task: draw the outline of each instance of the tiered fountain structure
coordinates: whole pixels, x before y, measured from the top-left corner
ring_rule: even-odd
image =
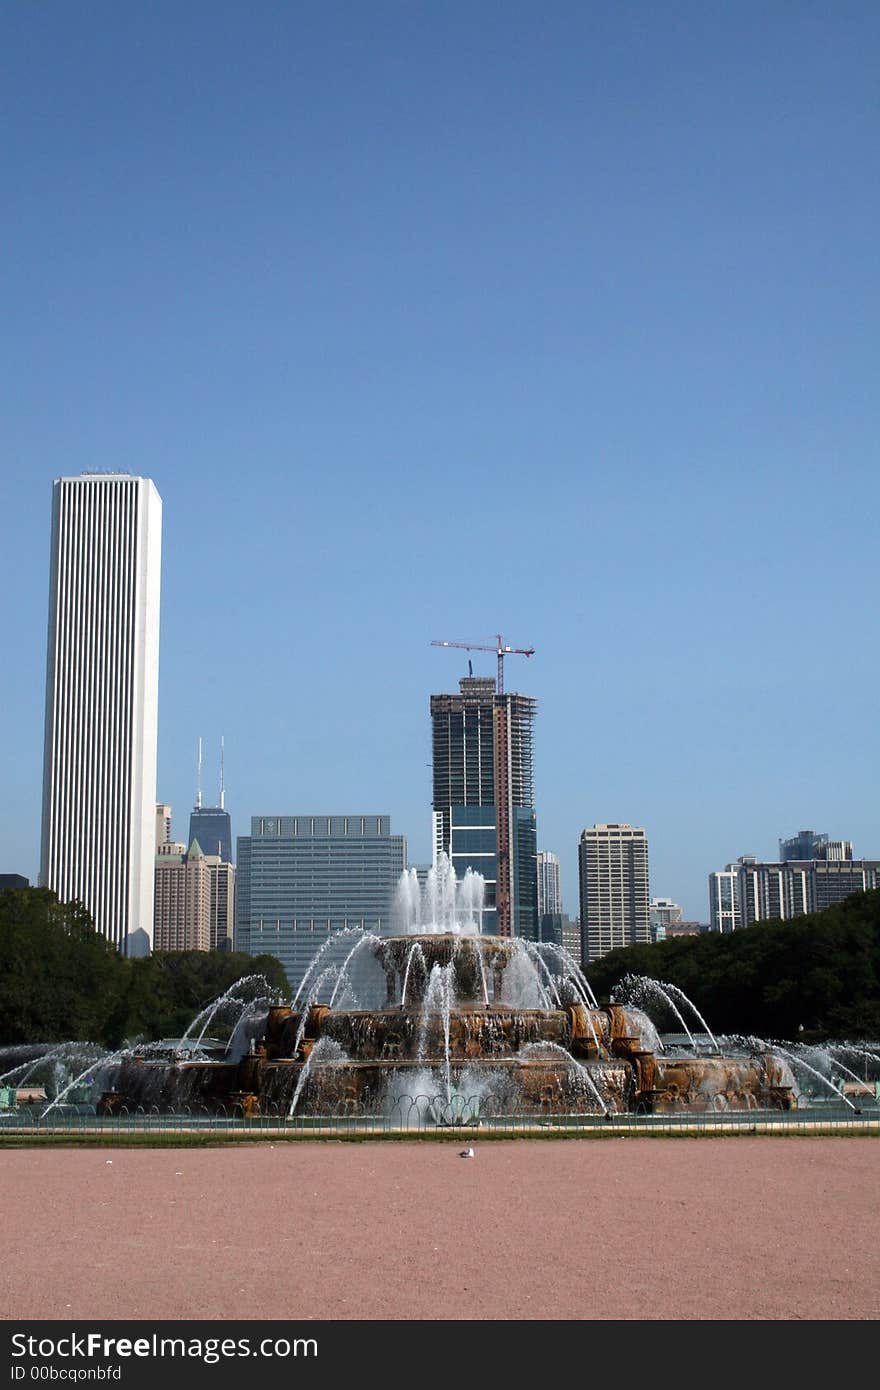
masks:
[[[646,1011],[623,1001],[600,1007],[579,967],[557,946],[482,934],[483,880],[470,872],[459,882],[443,859],[421,889],[413,870],[402,876],[395,907],[397,934],[383,938],[358,929],[340,934],[321,948],[293,1001],[250,1011],[250,1026],[238,1026],[238,1052],[177,1054],[170,1062],[141,1050],[120,1058],[112,1088],[104,1096],[100,1108],[111,1113],[124,1105],[174,1109],[198,1096],[208,1106],[236,1107],[247,1116],[394,1115],[458,1124],[511,1115],[605,1115],[693,1110],[793,1108],[797,1092],[789,1060],[768,1050],[725,1056],[706,1029],[703,1043],[675,1055],[665,1053]]]

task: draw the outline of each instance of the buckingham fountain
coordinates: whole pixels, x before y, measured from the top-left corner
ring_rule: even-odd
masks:
[[[403,874],[396,893],[393,935],[382,936],[354,927],[325,940],[292,999],[271,998],[259,976],[240,981],[200,1014],[180,1040],[129,1047],[109,1057],[95,1057],[48,1101],[46,1117],[89,1083],[98,1114],[213,1112],[308,1123],[318,1117],[381,1117],[392,1126],[497,1123],[518,1117],[606,1117],[730,1111],[789,1111],[818,1100],[858,1108],[845,1094],[845,1077],[858,1081],[855,1057],[829,1065],[830,1051],[810,1059],[792,1046],[745,1038],[717,1040],[691,1002],[672,985],[628,977],[615,991],[611,1002],[600,1005],[579,965],[558,945],[483,933],[484,880],[469,871],[459,881],[443,856],[421,885],[413,869]],[[674,1040],[657,1032],[657,1005],[664,1007],[676,1030]],[[212,1036],[221,1022],[231,1030],[225,1043]]]

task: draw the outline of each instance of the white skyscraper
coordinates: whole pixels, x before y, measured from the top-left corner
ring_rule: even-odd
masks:
[[[152,941],[156,815],[156,783],[161,532],[161,500],[151,480],[111,472],[58,479],[53,487],[41,866],[41,881],[63,901],[80,900],[93,916],[97,930],[129,955],[147,954]]]

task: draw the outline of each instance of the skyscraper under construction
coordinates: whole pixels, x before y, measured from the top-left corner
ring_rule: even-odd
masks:
[[[486,878],[486,907],[482,930],[500,935],[535,939],[537,931],[536,827],[533,784],[533,726],[537,702],[521,694],[498,694],[495,679],[469,676],[459,680],[459,693],[431,695],[433,776],[434,853],[446,852],[459,879],[469,867]]]

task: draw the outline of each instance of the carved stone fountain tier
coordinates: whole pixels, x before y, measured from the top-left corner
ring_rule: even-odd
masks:
[[[104,1092],[98,1105],[98,1113],[115,1114],[124,1107],[130,1110],[142,1108],[146,1111],[175,1112],[201,1108],[229,1108],[230,1095],[238,1090],[239,1063],[211,1061],[174,1061],[157,1057],[147,1058],[134,1054],[122,1059],[114,1083],[113,1091]]]
[[[412,1004],[424,1001],[433,969],[448,969],[453,973],[456,998],[461,1001],[501,998],[504,972],[523,947],[517,939],[454,933],[431,933],[417,937],[409,936],[385,938],[375,947],[374,954],[385,972],[388,1003]]]

